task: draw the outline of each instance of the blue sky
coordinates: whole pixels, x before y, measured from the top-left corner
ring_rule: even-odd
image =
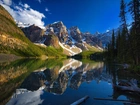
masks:
[[[69,28],[72,26],[78,26],[81,31],[84,32],[89,32],[94,33],[97,31],[102,33],[109,29],[111,29],[119,27],[120,23],[119,24],[120,18],[117,16],[119,16],[120,8],[120,0],[0,0],[0,2],[11,14],[17,21],[21,21],[22,23],[26,23],[35,24],[42,27],[47,25],[56,21],[63,21],[67,28]],[[131,0],[125,0],[127,2]],[[129,21],[130,21],[129,17],[128,20]]]

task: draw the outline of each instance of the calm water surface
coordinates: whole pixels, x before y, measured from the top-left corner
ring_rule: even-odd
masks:
[[[119,100],[139,100],[140,97],[134,96],[128,94],[117,92],[113,89],[113,84],[117,84],[118,80],[121,79],[129,79],[133,77],[129,77],[125,74],[120,74],[116,73],[117,69],[117,67],[113,66],[111,66],[102,62],[85,61],[83,62],[72,59],[62,60],[52,60],[54,59],[44,61],[31,59],[33,60],[24,59],[26,60],[20,60],[9,63],[9,62],[0,63],[0,104],[3,105],[7,104],[8,105],[64,105],[70,105],[70,104],[87,95],[90,97],[81,105],[127,105],[123,102],[116,101],[100,100],[94,100],[94,98],[116,99]],[[126,104],[129,105],[131,104]]]

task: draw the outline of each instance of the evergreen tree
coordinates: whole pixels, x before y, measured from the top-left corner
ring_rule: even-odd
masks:
[[[111,59],[112,58],[114,59],[116,57],[121,61],[125,62],[129,62],[128,61],[132,63],[132,59],[135,65],[136,64],[140,64],[140,0],[131,0],[128,5],[129,7],[129,12],[131,13],[133,20],[132,26],[129,32],[128,31],[127,27],[126,14],[126,2],[125,4],[124,0],[121,0],[120,11],[119,17],[121,18],[121,23],[122,29],[118,34],[115,41],[114,31],[113,30],[112,36],[112,40],[110,44],[108,46],[108,56],[109,54]],[[116,51],[117,53],[114,52]]]
[[[126,54],[128,50],[129,46],[128,47],[129,43],[128,45],[127,40],[129,36],[127,27],[126,16],[126,2],[125,4],[124,0],[121,0],[120,7],[120,15],[119,16],[121,19],[122,32],[118,34],[120,34],[119,38],[120,36],[119,40],[120,42],[118,48],[119,46],[119,57],[122,57],[122,61],[125,62],[126,58]]]
[[[111,49],[111,56],[113,60],[115,57],[115,40],[114,29],[112,35],[112,36]]]
[[[121,49],[120,53],[120,57],[121,57],[123,62],[126,62],[126,60],[127,56],[126,58],[128,47],[127,42],[126,38],[127,40],[126,36],[127,32],[126,34],[126,30],[127,29],[123,28],[120,38],[120,49]]]
[[[108,42],[107,49],[107,58],[110,59],[111,51],[111,46],[110,48],[111,44],[109,43]]]
[[[121,58],[120,54],[121,50],[121,44],[120,43],[121,39],[121,35],[120,30],[119,32],[116,39],[116,48],[117,54],[116,55],[119,60]]]
[[[121,23],[122,26],[125,30],[126,31],[128,32],[127,27],[126,18],[125,14],[126,16],[126,2],[125,4],[124,0],[121,0],[120,11],[120,15],[118,16],[122,19],[121,20],[122,25]]]
[[[135,64],[139,64],[140,62],[140,56],[139,58],[140,50],[140,0],[131,0],[128,5],[129,7],[129,12],[131,13],[133,20],[132,26],[130,34],[131,36],[130,35],[131,39],[130,38],[131,41],[131,45],[132,49],[131,52],[133,55],[133,59]]]
[[[128,5],[129,7],[129,11],[131,14],[134,21],[132,25],[135,27],[136,30],[138,27],[140,27],[140,0],[131,0]],[[134,31],[136,32],[138,31]]]

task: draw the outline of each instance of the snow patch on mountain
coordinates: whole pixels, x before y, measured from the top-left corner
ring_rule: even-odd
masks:
[[[75,46],[73,46],[71,47],[63,43],[63,45],[60,41],[59,44],[63,49],[68,51],[71,56],[75,55],[81,52],[83,51],[79,48]],[[75,50],[75,52],[71,49],[75,49],[79,50],[77,53]],[[67,48],[68,47],[70,48]]]

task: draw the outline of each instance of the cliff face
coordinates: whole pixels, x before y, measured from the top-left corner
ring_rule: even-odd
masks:
[[[48,46],[52,46],[56,48],[60,48],[59,44],[59,40],[57,36],[53,35],[47,35],[43,37],[47,38],[46,39],[44,43],[44,44]]]
[[[35,42],[39,40],[43,35],[43,29],[39,28],[38,26],[32,25],[30,26],[25,28],[21,28],[24,33],[30,41]]]
[[[56,22],[52,24],[50,24],[47,26],[46,27],[46,32],[49,34],[54,34],[59,38],[60,42],[65,43],[66,42],[68,38],[68,34],[66,26],[64,25],[62,21],[58,22]]]
[[[78,27],[74,26],[70,28],[70,32],[69,32],[71,36],[75,41],[80,42],[82,41],[82,34],[79,29]]]

